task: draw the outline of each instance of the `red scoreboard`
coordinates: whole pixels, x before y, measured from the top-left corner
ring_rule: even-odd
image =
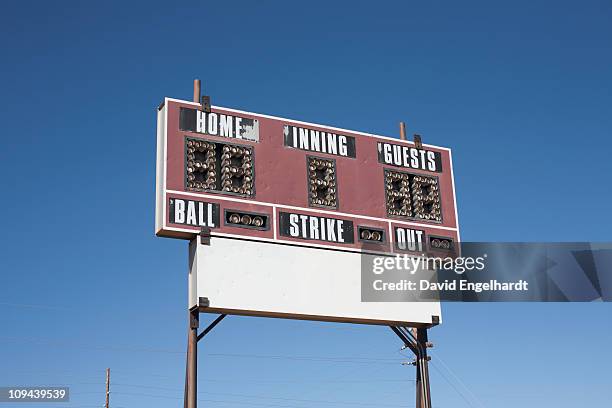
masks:
[[[427,144],[418,149],[413,143],[399,139],[215,106],[207,113],[196,103],[166,98],[158,110],[156,197],[156,232],[157,236],[190,239],[204,227],[210,228],[211,236],[357,252],[382,253],[443,253],[453,249],[459,239],[451,150]]]

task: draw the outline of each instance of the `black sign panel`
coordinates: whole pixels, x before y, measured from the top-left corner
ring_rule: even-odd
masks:
[[[307,151],[330,154],[338,156],[356,158],[355,138],[350,136],[344,135],[286,125],[284,127],[284,144],[285,146]]]
[[[354,229],[352,221],[340,219],[293,213],[280,212],[280,235],[312,241],[321,241],[342,244],[354,243]]]
[[[215,203],[175,198],[169,198],[169,219],[170,223],[201,227],[218,228],[220,224],[220,212],[219,205]]]
[[[424,149],[418,149],[414,147],[383,142],[378,142],[377,146],[378,152],[378,159],[380,163],[401,167],[436,172],[442,172],[442,164],[441,153]]]
[[[179,123],[179,129],[182,131],[187,131],[216,136],[247,140],[257,142],[259,141],[259,124],[258,120],[232,115],[212,112],[208,113],[196,109],[180,108]]]
[[[394,227],[394,236],[395,248],[400,251],[417,252],[422,253],[426,248],[425,232],[422,230],[400,227]]]

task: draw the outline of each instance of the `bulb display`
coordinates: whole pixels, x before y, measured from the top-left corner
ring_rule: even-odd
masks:
[[[264,221],[263,218],[259,216],[254,216],[251,222],[251,224],[257,227],[260,227],[264,225]]]
[[[187,138],[186,143],[186,186],[189,190],[200,191],[216,191],[249,197],[253,196],[254,186],[253,181],[254,177],[253,154],[252,147],[214,142]]]
[[[385,170],[385,186],[387,214],[394,217],[410,218],[438,222],[442,222],[440,195],[437,177],[425,176],[402,172],[389,170]]]
[[[389,215],[401,217],[412,217],[412,203],[410,191],[410,178],[408,173],[399,172],[387,170],[385,173],[385,186],[387,211]]]
[[[449,238],[435,237],[429,237],[430,247],[435,250],[448,250],[452,249],[453,245],[453,240]]]
[[[251,216],[249,215],[243,215],[240,220],[241,223],[245,225],[250,225],[252,220]]]
[[[439,222],[442,221],[439,189],[437,178],[422,176],[413,176],[412,181],[412,198],[414,205],[414,218]]]
[[[324,207],[337,208],[338,204],[337,195],[336,169],[335,160],[318,158],[312,157],[308,157],[308,181],[309,201],[312,206],[319,207]]]
[[[268,229],[268,215],[260,214],[247,213],[238,211],[231,210],[227,210],[225,218],[226,220],[226,224],[229,225],[244,228],[256,229],[260,230],[264,230]]]
[[[244,146],[228,145],[223,145],[221,157],[221,188],[223,192],[228,192],[251,197],[253,194],[253,170],[252,149]]]
[[[187,139],[186,144],[186,158],[187,188],[194,190],[214,190],[217,183],[215,144],[204,141],[191,139]]]
[[[365,227],[359,226],[359,239],[362,241],[377,243],[382,243],[384,239],[384,234],[382,230],[369,227]]]

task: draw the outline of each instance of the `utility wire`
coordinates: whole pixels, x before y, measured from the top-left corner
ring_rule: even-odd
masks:
[[[475,408],[470,401],[466,397],[446,376],[437,366],[438,365],[431,363],[433,364],[431,364],[434,368],[442,377],[461,397],[466,403],[469,407]]]
[[[373,406],[378,407],[386,407],[403,408],[406,406],[401,405],[378,403],[351,402],[345,401],[323,400],[299,399],[294,398],[274,397],[269,397],[258,395],[242,394],[226,393],[204,392],[202,393],[205,394],[237,397],[244,398],[267,399],[295,402],[330,404],[348,405],[355,406],[365,406],[369,407]]]
[[[209,353],[205,356],[222,357],[230,357],[253,358],[276,359],[284,359],[298,361],[332,362],[345,363],[381,364],[396,364],[399,362],[395,359],[382,358],[376,359],[370,358],[348,357],[327,357],[305,356],[270,355],[237,354],[223,353]]]
[[[44,309],[48,310],[69,311],[79,310],[75,308],[66,307],[62,306],[44,305],[32,304],[14,303],[4,302],[0,302],[0,306],[12,307],[32,309]]]
[[[351,369],[351,370],[340,375],[334,377],[335,380],[343,379],[354,372],[355,370],[356,369]],[[381,370],[386,367],[379,366],[374,372],[377,372]],[[339,387],[335,387],[334,390],[337,391]],[[328,390],[327,393],[328,395],[330,392],[330,390]],[[321,388],[321,385],[319,385],[319,388]]]
[[[235,393],[222,393],[216,392],[202,391],[197,394],[204,394],[245,398],[263,399],[278,400],[296,402],[318,403],[331,404],[351,405],[358,406],[368,406],[391,407],[403,407],[402,405],[390,404],[353,402],[345,401],[316,400],[306,399],[300,399],[284,397],[276,397],[259,395]],[[152,389],[170,391],[181,391],[181,389],[164,387],[139,385],[120,383],[114,383],[114,386],[124,386],[131,387]],[[116,394],[117,390],[113,393]]]
[[[287,405],[272,404],[266,403],[261,403],[242,401],[217,400],[211,399],[202,399],[198,398],[198,401],[209,402],[225,403],[230,404],[245,405],[262,406],[274,407],[293,408],[303,408],[303,406]],[[115,392],[114,394],[126,395],[141,396],[156,398],[176,399],[179,400],[184,398],[182,397],[177,397],[158,395],[147,394],[137,393]],[[395,405],[395,407],[404,408],[408,408],[407,406],[403,406]],[[370,406],[380,406],[380,404],[367,404]],[[310,402],[318,402],[316,401],[307,401]],[[328,402],[331,403],[339,403],[337,402]]]
[[[485,408],[485,406],[481,401],[471,390],[459,377],[441,358],[438,353],[431,353],[436,359],[439,363],[441,363],[450,374],[454,377],[479,405],[483,408]]]
[[[429,351],[430,355],[435,358],[435,362],[441,363],[442,365],[470,395],[472,399],[478,403],[482,408],[485,408],[485,406],[479,399],[467,386],[459,377],[442,359],[439,354]],[[473,406],[463,393],[453,384],[451,382],[446,375],[445,376],[442,372],[433,361],[431,363],[438,372],[453,388],[464,400],[468,405]],[[402,353],[403,349],[399,349],[399,354],[405,357],[409,357]]]
[[[371,358],[349,357],[311,356],[268,355],[252,354],[222,353],[203,353],[204,356],[211,357],[250,358],[287,360],[298,361],[326,362],[337,363],[364,364],[398,364],[399,360],[388,358]],[[147,348],[127,346],[110,346],[104,345],[81,346],[75,343],[58,340],[40,338],[22,337],[0,336],[1,339],[16,341],[27,341],[49,345],[75,347],[87,349],[94,349],[114,351],[142,352],[159,353],[185,354],[185,352],[176,350]]]

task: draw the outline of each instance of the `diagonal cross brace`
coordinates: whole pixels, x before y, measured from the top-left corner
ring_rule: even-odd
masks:
[[[228,315],[225,314],[221,314],[205,329],[197,336],[197,341],[199,341],[207,334],[222,320]]]
[[[402,340],[406,347],[410,348],[410,349],[416,356],[420,355],[418,344],[412,337],[408,330],[405,328],[401,327],[389,326],[400,339]]]

